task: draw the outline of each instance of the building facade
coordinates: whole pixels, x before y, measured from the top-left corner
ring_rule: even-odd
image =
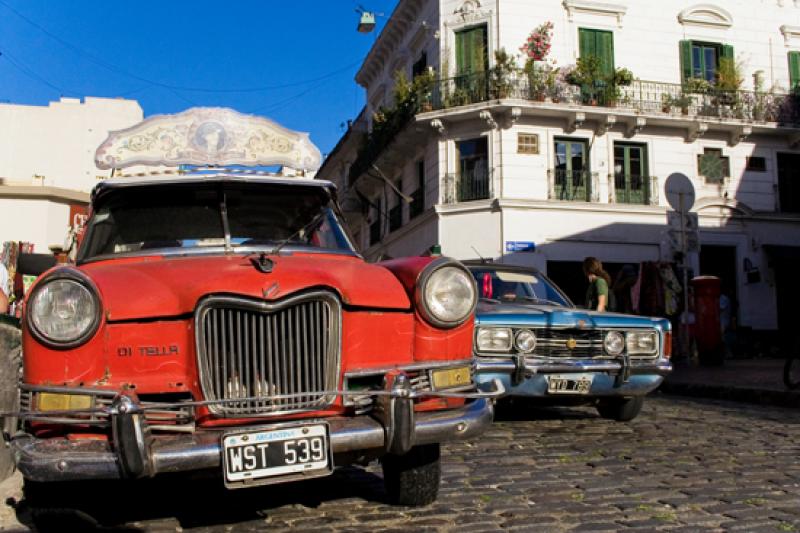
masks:
[[[108,135],[109,131],[126,128],[143,120],[143,111],[135,100],[87,97],[83,100],[63,97],[57,102],[52,102],[47,106],[0,104],[0,241],[21,241],[33,243],[35,252],[47,253],[50,245],[64,246],[71,229],[84,213],[89,200],[89,193],[98,180],[109,177],[111,171],[99,171],[94,164],[95,150]]]
[[[689,275],[709,274],[721,277],[740,328],[772,330],[789,323],[799,292],[790,276],[793,264],[800,256],[800,101],[791,90],[800,80],[800,4],[787,0],[728,0],[698,4],[681,0],[596,2],[589,0],[401,0],[355,77],[366,92],[366,106],[328,158],[317,177],[338,182],[353,234],[368,258],[418,254],[439,243],[444,254],[464,259],[481,257],[535,266],[557,281],[576,299],[585,286],[579,264],[585,256],[596,256],[608,265],[613,277],[645,262],[689,266]],[[678,216],[668,200],[678,189],[665,189],[667,178],[676,173],[688,176],[693,190],[683,198],[692,204],[686,217]]]

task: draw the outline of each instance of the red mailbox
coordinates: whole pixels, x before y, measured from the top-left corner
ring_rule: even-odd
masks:
[[[719,278],[714,276],[699,276],[691,279],[694,295],[694,303],[695,317],[694,334],[701,364],[722,364],[724,356],[720,322],[720,304],[721,282]]]

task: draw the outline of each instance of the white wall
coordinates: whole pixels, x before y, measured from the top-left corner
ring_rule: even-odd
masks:
[[[73,98],[63,98],[46,106],[32,106],[9,104],[0,104],[0,176],[6,184],[42,185],[88,192],[97,182],[99,177],[109,177],[110,171],[99,171],[94,164],[95,150],[107,136],[109,131],[127,128],[143,120],[142,108],[133,100],[86,97],[83,101]],[[35,179],[34,175],[44,176],[43,180]]]

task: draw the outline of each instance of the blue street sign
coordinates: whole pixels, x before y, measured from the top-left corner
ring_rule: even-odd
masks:
[[[505,246],[505,252],[534,252],[536,247],[535,242],[527,241],[506,241]]]

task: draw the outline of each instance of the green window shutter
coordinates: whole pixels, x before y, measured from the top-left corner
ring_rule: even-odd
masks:
[[[599,59],[602,73],[609,77],[613,75],[614,69],[614,60],[613,33],[609,31],[579,28],[579,55],[583,58],[593,55]]]
[[[693,67],[692,62],[692,44],[690,40],[684,40],[679,42],[682,82],[685,83],[688,79],[692,78]]]
[[[733,46],[729,45],[722,44],[720,51],[720,57],[723,59],[729,59],[733,61],[735,60],[735,58]]]
[[[597,56],[599,57],[601,69],[604,74],[610,78],[614,72],[614,58],[613,37],[613,33],[609,31],[598,31],[596,35],[596,44]]]
[[[800,83],[800,52],[789,52],[788,55],[789,64],[790,84],[790,88],[793,89]]]
[[[456,62],[457,74],[462,74],[487,71],[488,63],[486,32],[486,26],[480,26],[462,31],[456,33]]]
[[[590,55],[597,55],[595,44],[596,42],[594,30],[579,28],[579,57],[587,57]]]

